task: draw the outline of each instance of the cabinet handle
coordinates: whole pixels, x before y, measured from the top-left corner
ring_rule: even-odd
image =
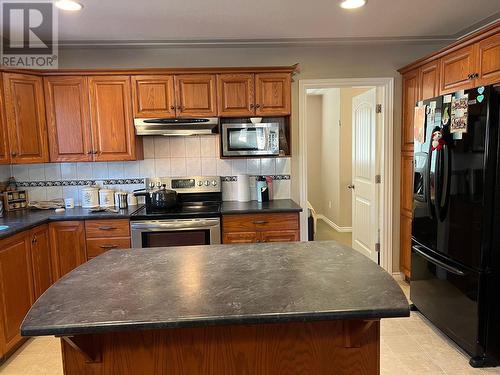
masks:
[[[250,104],[250,107],[251,109],[255,108],[255,104],[251,103],[253,104]]]
[[[256,108],[260,108],[260,104],[256,104],[255,107]]]
[[[119,246],[117,245],[113,245],[109,244],[111,245],[100,245],[99,247],[103,249],[111,249],[116,248]]]
[[[117,229],[116,227],[110,226],[101,226],[97,228],[100,230],[104,230],[108,231]]]
[[[259,225],[260,224],[268,224],[268,221],[263,220],[259,220],[257,221],[253,221],[253,224]]]
[[[479,77],[479,73],[475,73],[473,78],[478,78]]]

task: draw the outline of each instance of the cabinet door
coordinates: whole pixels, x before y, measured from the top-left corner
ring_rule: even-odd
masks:
[[[186,75],[175,75],[175,83],[177,110],[177,116],[182,117],[192,116],[197,117],[203,116],[210,117],[217,116],[216,93],[216,75],[194,74]]]
[[[298,231],[266,231],[260,233],[261,238],[261,242],[291,242],[298,241],[299,239],[299,235]]]
[[[227,232],[223,234],[223,243],[226,244],[252,243],[257,243],[260,238],[260,234],[259,234],[255,232]]]
[[[174,83],[174,76],[168,75],[144,75],[142,76],[132,76],[132,93],[134,117],[151,118],[159,117],[166,118],[175,117],[176,113],[175,108]]]
[[[46,101],[47,124],[49,139],[50,160],[59,162],[66,161],[89,161],[93,159],[90,119],[90,110],[88,94],[88,87],[86,78],[81,76],[53,76],[44,78],[44,82]]]
[[[287,73],[260,73],[255,75],[256,103],[256,115],[268,116],[273,115],[289,115],[291,111],[291,74]]]
[[[12,163],[42,163],[48,161],[48,150],[47,133],[45,117],[44,99],[42,78],[30,75],[7,73],[3,73],[5,99],[6,119],[8,131]]]
[[[405,211],[406,214],[410,216],[412,215],[413,205],[413,165],[413,152],[402,152],[401,159],[401,211]]]
[[[253,116],[255,112],[254,105],[254,74],[220,74],[217,76],[218,90],[218,110],[219,116],[233,116],[240,117]]]
[[[500,34],[496,34],[477,43],[478,57],[478,62],[477,69],[478,77],[475,86],[494,84],[500,82]]]
[[[29,232],[24,232],[8,238],[4,240],[0,241],[0,283],[1,329],[2,327],[1,337],[6,353],[22,340],[20,333],[20,325],[31,306],[33,301],[33,294],[31,274],[31,267],[29,254],[30,240]]]
[[[83,221],[62,221],[62,222],[49,223],[50,238],[51,254],[53,270],[53,280],[56,281],[61,277],[86,261],[85,227]]]
[[[38,299],[52,284],[52,270],[50,248],[49,234],[48,225],[43,225],[32,230],[30,235],[31,241],[31,258],[33,273],[33,286],[35,299]]]
[[[440,87],[440,95],[460,90],[468,89],[474,87],[474,79],[470,78],[475,71],[475,51],[474,44],[460,49],[441,58]]]
[[[4,102],[3,87],[3,83],[0,78],[0,164],[10,164],[10,154],[8,140],[8,136],[6,122],[6,118]]]
[[[420,91],[419,100],[423,100],[439,96],[439,60],[435,60],[425,65],[420,68],[420,81],[419,85],[420,87]]]
[[[403,75],[403,104],[402,127],[401,134],[402,138],[401,143],[402,150],[413,150],[414,132],[413,121],[414,123],[414,109],[419,98],[418,74],[418,70],[414,70]]]
[[[412,220],[411,216],[405,214],[401,214],[400,217],[400,271],[404,273],[406,277],[410,278],[411,274],[411,240]]]
[[[111,161],[136,160],[136,141],[132,115],[130,79],[128,76],[93,76],[89,78],[92,129],[94,150],[97,153],[93,156],[95,161]]]

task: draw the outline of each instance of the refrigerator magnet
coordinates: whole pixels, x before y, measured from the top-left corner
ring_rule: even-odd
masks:
[[[426,109],[426,105],[422,106],[415,107],[414,118],[414,140],[422,144],[425,143],[425,129]]]
[[[467,133],[468,105],[468,95],[466,94],[461,97],[452,99],[451,108],[451,118],[450,133]]]

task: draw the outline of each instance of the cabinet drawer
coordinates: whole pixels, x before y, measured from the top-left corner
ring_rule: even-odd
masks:
[[[87,258],[89,259],[97,256],[109,250],[116,249],[130,248],[130,237],[125,237],[123,238],[110,238],[88,239],[87,242]]]
[[[120,237],[130,237],[130,228],[128,219],[112,219],[108,220],[85,220],[86,238],[97,238]]]
[[[259,235],[255,232],[230,232],[228,233],[224,233],[223,238],[223,243],[226,244],[251,243],[255,243],[259,241],[258,240]]]
[[[294,242],[299,240],[299,232],[297,231],[292,231],[288,230],[290,231],[274,231],[262,232],[261,235],[261,242]]]
[[[297,213],[274,213],[272,214],[252,214],[230,215],[223,215],[223,232],[243,232],[277,230],[299,230],[299,221]]]

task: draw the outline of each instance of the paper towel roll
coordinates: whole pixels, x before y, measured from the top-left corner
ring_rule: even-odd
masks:
[[[241,202],[248,202],[250,199],[249,177],[248,175],[247,175],[237,175],[237,200]]]

